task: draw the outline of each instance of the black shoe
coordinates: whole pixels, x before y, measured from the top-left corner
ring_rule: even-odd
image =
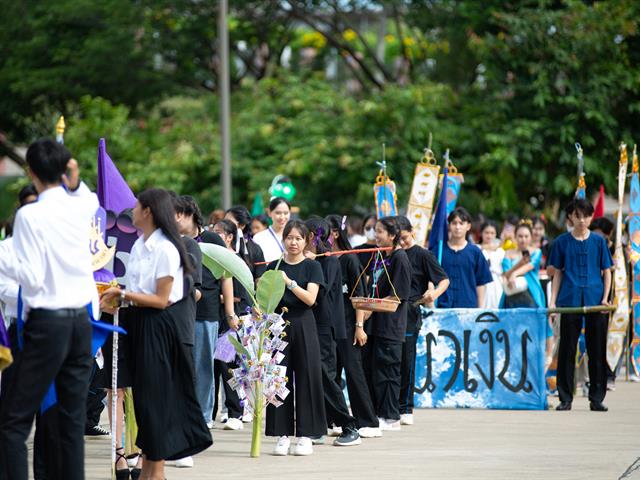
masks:
[[[608,407],[603,404],[604,403],[598,402],[590,402],[590,410],[593,411],[605,412],[608,411]]]
[[[130,476],[130,472],[128,466],[123,469],[117,469],[117,463],[120,459],[124,459],[126,463],[126,457],[124,454],[124,449],[119,447],[116,451],[116,467],[115,472],[116,476],[116,480],[129,480]]]
[[[362,443],[360,436],[356,428],[351,427],[347,427],[343,429],[343,433],[338,437],[336,439],[333,443],[334,446],[349,446],[358,445]]]
[[[557,411],[566,411],[571,410],[572,406],[571,402],[561,402],[556,408]]]
[[[110,432],[98,425],[94,425],[96,426],[86,427],[85,430],[85,436],[103,436],[110,435]]]

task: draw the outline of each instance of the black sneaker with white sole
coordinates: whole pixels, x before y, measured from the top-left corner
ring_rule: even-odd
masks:
[[[351,427],[343,428],[343,432],[333,443],[334,446],[347,446],[360,445],[362,442],[359,434],[356,428]]]
[[[94,425],[96,426],[86,427],[85,430],[85,436],[103,436],[110,435],[110,432],[99,425]]]

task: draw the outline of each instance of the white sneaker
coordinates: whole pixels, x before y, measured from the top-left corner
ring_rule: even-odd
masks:
[[[243,424],[241,420],[237,418],[229,418],[225,424],[224,425],[224,430],[239,430],[243,429]]]
[[[207,421],[207,426],[209,430],[210,430],[214,429],[215,425],[214,421],[209,421],[208,423]]]
[[[221,423],[226,423],[226,422],[228,419],[228,413],[224,412],[225,413],[221,413],[220,419]]]
[[[273,455],[276,456],[287,456],[289,452],[290,444],[290,440],[288,436],[279,437],[275,447],[274,446]]]
[[[175,467],[178,468],[191,468],[194,466],[194,462],[192,457],[190,456],[175,461]]]
[[[293,452],[297,456],[305,456],[313,454],[313,447],[311,439],[307,437],[299,437],[296,445]]]
[[[245,423],[251,423],[253,420],[253,415],[251,414],[244,414],[242,417],[242,422]]]
[[[400,431],[401,429],[400,421],[399,420],[383,419],[379,419],[380,429],[384,431]]]
[[[400,424],[403,425],[413,425],[414,421],[413,414],[401,414],[400,419]]]
[[[358,430],[360,437],[365,438],[379,438],[383,436],[382,430],[378,427],[363,427]]]
[[[339,437],[343,432],[342,427],[333,425],[328,431],[328,436],[333,437]]]

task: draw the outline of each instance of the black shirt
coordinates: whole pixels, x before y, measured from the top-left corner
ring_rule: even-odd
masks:
[[[396,249],[390,255],[384,258],[389,261],[386,267],[389,276],[383,269],[379,276],[374,294],[377,299],[397,295],[401,302],[395,312],[374,312],[368,323],[368,328],[372,335],[396,342],[404,342],[407,323],[407,309],[411,288],[411,264],[405,251],[401,249]],[[373,282],[373,274],[370,282]]]
[[[266,264],[256,265],[256,263],[262,263],[265,261],[263,252],[260,246],[251,239],[244,239],[241,241],[245,242],[246,248],[248,255],[247,259],[249,263],[249,267],[253,275],[254,279],[260,278],[266,270]],[[244,254],[244,250],[240,253]]]
[[[331,334],[333,330],[334,339],[342,339],[346,338],[346,334],[344,318],[344,305],[342,295],[342,274],[339,260],[331,256],[318,257],[318,262],[321,266],[323,271],[325,288],[321,289],[318,297],[317,304],[314,308],[314,315],[315,315],[319,334]]]
[[[294,265],[286,263],[284,260],[281,261],[278,269],[285,272],[290,279],[295,281],[302,288],[306,289],[309,283],[313,283],[317,284],[322,288],[324,284],[324,278],[322,269],[319,263],[313,260],[305,258],[302,262]],[[285,306],[288,310],[288,315],[294,315],[299,314],[304,311],[311,308],[299,299],[295,295],[292,291],[287,288],[277,308],[278,313]],[[273,261],[267,265],[267,270],[274,270],[279,261]]]
[[[409,299],[412,303],[420,299],[428,287],[428,283],[432,282],[435,287],[443,280],[448,278],[446,273],[439,264],[433,253],[417,244],[405,251],[409,259],[412,271],[411,288]]]
[[[353,291],[353,297],[361,297],[366,295],[366,280],[364,275],[358,280],[363,268],[356,254],[347,254],[339,256],[339,260],[341,268],[342,278],[342,288],[344,308],[344,313],[345,325],[349,333],[355,328],[355,313],[350,298]]]
[[[202,296],[200,300],[197,304],[196,320],[201,321],[211,321],[215,322],[220,320],[220,303],[221,285],[220,280],[215,278],[209,269],[203,266],[202,269],[202,280],[200,288]],[[195,240],[199,243],[209,243],[218,245],[226,248],[226,245],[219,235],[214,232],[204,230]]]
[[[367,268],[367,265],[369,265],[368,271],[365,273],[369,274],[374,263],[376,252],[362,252],[360,253],[356,253],[363,269]],[[376,248],[377,244],[368,244],[366,243],[354,248],[356,250]]]
[[[187,252],[188,257],[190,258],[193,270],[190,274],[185,276],[184,287],[184,297],[190,297],[185,300],[189,305],[185,307],[184,312],[189,312],[189,314],[181,315],[179,321],[175,324],[182,342],[189,345],[193,345],[195,335],[194,324],[197,308],[193,288],[201,289],[202,275],[202,253],[196,241],[188,237],[182,237],[183,243]]]

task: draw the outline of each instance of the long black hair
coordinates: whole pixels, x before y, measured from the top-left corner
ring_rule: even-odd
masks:
[[[347,229],[343,221],[347,218],[335,214],[331,214],[325,218],[329,225],[332,232],[336,232],[338,235],[336,239],[336,244],[340,250],[351,250],[352,248],[348,238]]]
[[[309,230],[309,232],[314,234],[314,238],[313,241],[315,248],[317,254],[322,254],[331,250],[331,246],[328,242],[329,235],[331,230],[328,222],[324,218],[317,216],[313,216],[305,221],[305,225]]]
[[[409,219],[405,216],[400,215],[396,217],[395,216],[396,223],[398,227],[400,232],[405,231],[410,233],[413,232],[413,227]]]
[[[252,218],[247,208],[241,205],[237,205],[230,208],[225,213],[232,215],[238,224],[240,226],[244,236],[249,236],[250,232]]]
[[[274,197],[274,198],[270,200],[269,207],[269,211],[271,212],[277,208],[280,204],[284,204],[289,208],[287,209],[291,210],[291,205],[289,201],[282,197]]]
[[[227,235],[231,235],[232,237],[231,243],[235,251],[235,245],[237,237],[238,229],[233,221],[225,219],[216,221],[215,225],[219,226],[224,232]]]
[[[387,216],[377,220],[377,223],[381,224],[382,226],[389,235],[394,236],[393,242],[393,246],[396,247],[400,242],[400,229],[394,217]]]
[[[153,218],[154,225],[161,230],[178,251],[182,267],[185,274],[193,273],[193,265],[187,253],[183,242],[178,230],[175,214],[176,212],[173,200],[169,192],[163,189],[153,188],[144,191],[138,195],[137,200],[143,208],[149,208]]]

